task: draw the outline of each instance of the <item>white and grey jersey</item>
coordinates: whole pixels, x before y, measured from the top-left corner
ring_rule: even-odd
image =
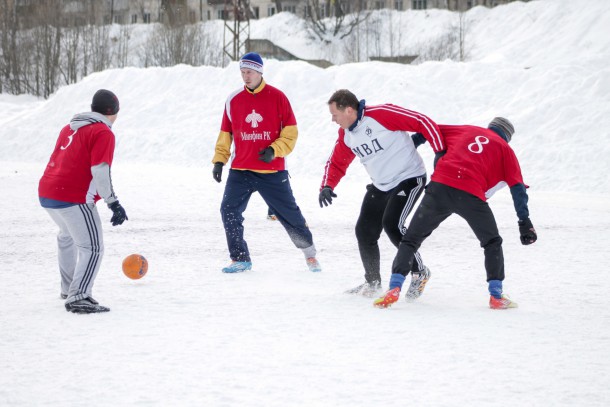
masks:
[[[382,191],[388,191],[392,189],[405,179],[426,175],[425,165],[421,157],[417,152],[409,133],[405,131],[391,131],[369,116],[364,116],[354,129],[345,131],[344,142],[360,160],[366,169],[374,185]]]

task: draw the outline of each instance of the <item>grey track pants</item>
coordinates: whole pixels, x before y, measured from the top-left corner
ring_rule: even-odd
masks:
[[[61,278],[61,293],[67,295],[66,304],[91,296],[93,285],[100,266],[104,251],[102,227],[99,215],[95,204],[81,204],[65,208],[45,208],[60,229],[57,237],[59,266]]]

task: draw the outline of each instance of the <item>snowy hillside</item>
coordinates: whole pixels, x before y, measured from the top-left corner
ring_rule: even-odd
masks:
[[[303,257],[277,222],[267,221],[265,203],[255,194],[245,214],[246,237],[252,253],[253,271],[233,276],[219,272],[229,261],[219,209],[224,186],[211,179],[211,161],[226,96],[242,85],[236,62],[225,68],[178,66],[171,68],[127,68],[96,73],[42,101],[30,96],[0,95],[0,215],[0,406],[126,406],[297,407],[458,406],[610,406],[610,310],[607,249],[610,242],[610,3],[605,1],[540,0],[488,9],[478,7],[469,11],[471,59],[463,63],[447,61],[407,65],[367,62],[321,69],[303,62],[265,61],[265,80],[287,93],[298,120],[299,140],[288,160],[292,188],[314,236],[323,273],[308,273]],[[540,238],[533,246],[521,246],[510,193],[505,188],[490,200],[502,236],[506,266],[505,290],[519,305],[518,310],[489,311],[482,250],[463,220],[453,215],[423,245],[420,252],[433,275],[424,295],[412,305],[402,300],[386,311],[373,308],[371,299],[342,293],[362,282],[363,271],[353,230],[368,177],[357,161],[336,189],[338,196],[331,207],[320,209],[316,200],[323,167],[338,133],[325,103],[334,90],[347,87],[371,104],[391,102],[426,114],[441,124],[487,124],[495,115],[507,116],[517,127],[513,142],[529,191],[531,217]],[[56,227],[37,201],[37,185],[59,131],[75,113],[88,110],[91,97],[99,87],[114,90],[122,104],[114,129],[118,140],[112,174],[115,189],[130,218],[120,227],[109,226],[110,211],[100,204],[106,250],[93,296],[113,311],[103,315],[67,314],[60,298],[55,243]],[[289,14],[253,23],[253,37],[270,39],[303,58],[319,58],[329,51],[307,38]],[[404,49],[431,40],[457,17],[450,12],[433,10],[387,14],[406,27]],[[150,262],[149,272],[142,280],[130,281],[121,272],[121,260],[130,253],[142,253]],[[385,236],[380,240],[384,285],[388,281],[395,250]],[[432,150],[426,145],[418,148],[431,171]]]
[[[603,1],[588,2],[588,8],[580,8],[570,1],[535,1],[527,4],[517,3],[491,9],[478,7],[467,13],[471,21],[472,62],[429,62],[415,66],[372,62],[343,65],[322,69],[300,62],[266,61],[265,80],[287,92],[295,110],[301,135],[290,169],[295,173],[321,167],[334,137],[336,129],[327,112],[326,101],[334,90],[347,87],[372,104],[390,102],[423,112],[440,123],[463,123],[484,125],[497,114],[509,117],[518,129],[512,145],[520,157],[529,183],[538,190],[586,191],[605,194],[610,192],[604,157],[609,156],[610,95],[610,47],[607,32],[610,22],[610,5]],[[1,118],[0,159],[26,161],[46,159],[60,127],[76,112],[87,110],[91,93],[101,87],[112,89],[120,98],[123,107],[115,129],[121,143],[116,156],[122,160],[197,165],[209,161],[217,133],[224,101],[230,90],[241,86],[236,64],[226,68],[190,67],[109,70],[91,75],[79,83],[62,88],[48,100],[29,103],[27,98],[1,95],[0,102],[9,106],[9,114]],[[256,22],[252,36],[265,35],[294,52],[311,49],[302,30],[289,36],[280,33],[290,30],[294,16],[283,14],[274,18]],[[409,18],[410,42],[424,42],[431,31],[443,29],[448,13],[438,10],[401,13],[403,18]],[[298,161],[306,161],[313,166],[299,166]],[[437,24],[434,19],[437,14],[442,23]],[[282,39],[273,36],[277,31]]]

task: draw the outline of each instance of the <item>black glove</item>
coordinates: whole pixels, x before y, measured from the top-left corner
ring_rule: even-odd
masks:
[[[118,200],[108,205],[109,209],[111,209],[113,213],[113,215],[111,218],[110,222],[111,222],[113,226],[121,225],[125,220],[128,220],[125,209],[122,207]]]
[[[220,162],[216,162],[214,165],[212,172],[213,176],[213,179],[217,181],[219,184],[221,181],[222,172],[224,164],[225,163]]]
[[[437,164],[440,159],[441,158],[445,155],[447,151],[445,150],[437,152],[436,151],[433,163],[433,168],[434,170]]]
[[[263,150],[259,152],[259,160],[261,160],[267,163],[270,163],[275,157],[274,149],[272,147],[268,147]]]
[[[326,186],[320,191],[319,196],[319,202],[321,209],[323,206],[327,206],[331,204],[332,204],[332,198],[336,198],[337,196],[333,191],[332,187]]]
[[[520,236],[521,243],[524,245],[528,245],[534,243],[537,239],[537,235],[532,223],[528,217],[526,219],[518,221]]]
[[[420,133],[413,133],[411,136],[413,142],[416,149],[421,145],[425,143],[426,141],[425,137]]]

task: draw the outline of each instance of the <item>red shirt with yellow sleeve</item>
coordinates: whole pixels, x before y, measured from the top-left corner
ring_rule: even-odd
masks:
[[[226,164],[233,154],[231,169],[249,170],[260,172],[271,172],[285,170],[285,157],[294,149],[298,135],[297,124],[291,105],[284,93],[262,81],[258,88],[252,91],[245,87],[231,94],[226,101],[220,132],[215,148],[215,152],[212,163],[221,162]],[[274,149],[275,159],[269,163],[259,160],[259,152],[270,146]],[[231,147],[234,143],[234,151],[231,155]]]

